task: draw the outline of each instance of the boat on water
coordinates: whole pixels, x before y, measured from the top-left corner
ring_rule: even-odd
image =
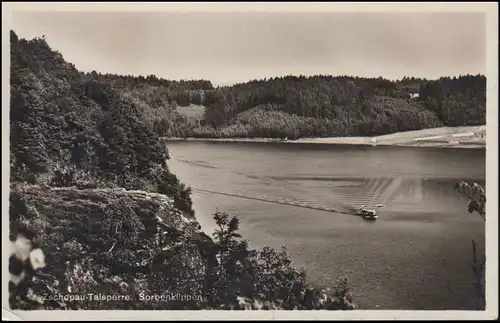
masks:
[[[363,219],[368,220],[376,220],[378,217],[377,212],[374,210],[366,209],[365,206],[363,206],[358,209],[357,214],[358,215],[363,217]]]

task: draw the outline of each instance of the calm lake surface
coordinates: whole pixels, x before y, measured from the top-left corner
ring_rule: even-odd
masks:
[[[322,211],[196,191],[192,195],[198,220],[206,232],[211,234],[215,227],[212,215],[216,210],[240,217],[242,234],[255,249],[267,245],[277,248],[285,244],[295,264],[306,268],[311,283],[320,286],[334,286],[336,278],[341,275],[349,275],[355,302],[363,309],[395,309],[412,310],[435,309],[473,309],[474,290],[472,286],[471,253],[472,239],[476,240],[479,252],[484,250],[485,230],[484,222],[478,215],[471,215],[466,211],[467,200],[453,190],[453,184],[460,180],[476,181],[485,187],[485,150],[393,147],[370,147],[334,145],[264,143],[181,142],[169,142],[168,146],[171,157],[167,164],[180,180],[193,188],[236,195],[299,203],[306,206],[331,208],[348,211],[361,206],[386,205],[378,209],[379,217],[376,222],[369,222],[349,214]]]

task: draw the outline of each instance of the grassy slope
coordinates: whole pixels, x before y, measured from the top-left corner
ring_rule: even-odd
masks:
[[[349,144],[372,144],[374,139],[377,145],[391,145],[414,146],[429,146],[452,147],[464,147],[475,146],[480,147],[486,145],[485,132],[485,126],[465,126],[463,127],[443,127],[419,130],[395,133],[391,134],[372,137],[329,138],[306,138],[297,140],[296,142],[307,143]]]
[[[367,145],[372,145],[375,138],[375,145],[423,147],[456,148],[486,148],[485,126],[466,126],[464,127],[444,127],[402,132],[379,136],[369,137],[338,137],[316,138],[303,138],[284,141],[280,139],[270,138],[189,138],[187,140],[198,141],[215,141],[238,142],[280,142],[290,144],[296,143],[317,144]],[[186,140],[180,138],[167,138],[167,140]]]
[[[177,107],[177,112],[182,115],[187,117],[190,118],[202,119],[206,109],[203,105],[199,105],[191,104],[189,106],[185,107],[180,107],[182,106]]]

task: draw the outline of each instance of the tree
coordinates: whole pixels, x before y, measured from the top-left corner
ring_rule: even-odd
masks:
[[[239,227],[239,220],[235,217],[229,218],[229,214],[217,212],[213,215],[218,228],[214,233],[214,241],[217,246],[219,265],[217,270],[213,275],[215,281],[212,296],[216,305],[232,308],[303,310],[319,309],[336,310],[349,310],[355,308],[349,287],[347,278],[340,278],[333,289],[321,290],[308,286],[305,272],[294,267],[286,248],[283,246],[279,252],[267,246],[260,250],[253,250],[248,248],[248,243],[244,240],[240,240],[242,236],[238,233]]]

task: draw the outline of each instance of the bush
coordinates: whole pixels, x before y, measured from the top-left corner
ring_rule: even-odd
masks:
[[[351,310],[355,308],[346,277],[339,278],[332,289],[321,290],[310,286],[306,280],[305,272],[294,267],[285,247],[278,251],[268,247],[258,250],[249,249],[247,241],[240,239],[238,219],[221,212],[213,215],[219,228],[214,234],[216,257],[216,266],[209,266],[201,260],[188,260],[198,248],[181,237],[156,245],[145,245],[146,240],[138,240],[144,227],[124,198],[120,199],[106,207],[105,216],[99,231],[94,232],[90,246],[75,239],[68,240],[50,256],[48,266],[54,272],[37,277],[32,269],[29,276],[23,276],[24,283],[19,285],[19,279],[12,279],[17,285],[8,285],[11,292],[11,308],[38,309],[230,309],[236,310],[253,309],[269,310],[273,309],[290,310]],[[100,295],[129,295],[130,299],[116,299],[104,303],[91,299],[42,299],[41,295]],[[139,301],[138,295],[151,295],[155,294],[198,295],[189,301],[172,300],[168,302]],[[28,255],[31,242],[24,238],[25,243],[17,243],[23,253]],[[45,267],[43,252],[39,248],[35,251],[42,255],[34,269]],[[16,261],[11,257],[10,270],[20,276]],[[23,255],[22,260],[26,261],[27,257]],[[134,268],[141,270],[134,273]]]

